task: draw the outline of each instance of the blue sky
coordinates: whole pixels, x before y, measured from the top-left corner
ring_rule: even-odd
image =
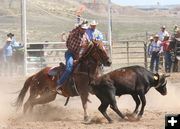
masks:
[[[112,2],[117,4],[127,6],[142,5],[157,5],[157,1],[158,3],[159,1],[160,5],[167,5],[176,4],[180,4],[180,0],[111,0]]]

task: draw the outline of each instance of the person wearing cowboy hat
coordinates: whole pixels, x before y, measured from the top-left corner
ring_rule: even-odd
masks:
[[[24,47],[18,42],[17,42],[15,38],[13,33],[8,33],[7,36],[7,38],[11,38],[12,41],[11,42],[12,48],[13,46],[13,51],[16,51],[16,49]]]
[[[90,41],[88,35],[85,33],[88,28],[87,21],[85,21],[83,22],[70,32],[66,42],[67,51],[65,53],[66,67],[64,72],[57,81],[57,85],[56,90],[59,94],[62,94],[62,90],[61,92],[60,87],[62,87],[64,83],[69,77],[73,70],[73,63],[78,62],[79,56],[79,54],[82,48],[86,46]]]
[[[87,35],[88,33],[89,38],[91,41],[94,40],[101,40],[102,41],[103,40],[103,36],[101,32],[97,29],[96,30],[96,26],[99,24],[94,20],[92,22],[91,20],[90,26],[86,31]]]
[[[159,37],[157,33],[154,37],[154,39],[150,46],[149,51],[150,57],[151,55],[150,66],[150,70],[153,72],[158,73],[159,66],[159,62],[160,54],[162,53],[163,49],[162,50],[161,40],[160,42]]]
[[[9,36],[9,38],[7,38],[6,43],[3,48],[3,56],[4,60],[5,68],[6,69],[8,74],[10,74],[10,73],[12,70],[12,63],[13,49],[12,45],[11,44],[12,40]]]

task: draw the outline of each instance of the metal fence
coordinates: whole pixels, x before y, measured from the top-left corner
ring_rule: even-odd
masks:
[[[36,72],[43,68],[47,66],[56,66],[60,63],[58,62],[64,62],[64,53],[66,50],[65,43],[63,42],[39,42],[33,43],[29,42],[28,44],[27,42],[27,50],[25,51],[27,56],[25,58],[25,73],[28,74]]]
[[[31,42],[27,43],[27,50],[24,52],[27,52],[25,59],[25,66],[26,74],[30,74],[38,71],[43,68],[47,66],[55,66],[59,65],[59,62],[65,62],[64,53],[66,50],[65,42],[42,42],[30,43]],[[106,40],[104,43],[112,59],[112,65],[111,69],[115,69],[121,67],[133,65],[139,65],[143,66],[147,68],[148,66],[147,49],[147,45],[145,41],[133,41],[123,40],[112,44],[112,51],[109,49],[111,48]]]
[[[135,41],[126,40],[122,40],[120,41],[115,42],[117,43],[113,43],[112,48],[112,55],[113,69],[115,69],[121,67],[133,65],[139,65],[143,66],[147,68],[148,66],[147,48],[147,45],[145,41],[141,41],[133,40]]]

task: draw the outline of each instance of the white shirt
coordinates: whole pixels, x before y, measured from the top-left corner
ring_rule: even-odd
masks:
[[[163,40],[166,35],[170,35],[169,34],[166,30],[164,32],[160,31],[158,34],[159,36],[159,40],[162,41],[163,41]]]

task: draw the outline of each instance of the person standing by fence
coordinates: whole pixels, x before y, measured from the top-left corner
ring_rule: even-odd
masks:
[[[8,38],[5,45],[4,44],[3,51],[4,65],[6,67],[4,67],[6,71],[4,72],[8,72],[6,73],[10,75],[10,74],[12,70],[12,68],[13,64],[12,66],[13,60],[12,62],[13,56],[13,48],[11,44],[12,40],[11,38]]]
[[[165,66],[165,72],[168,72],[169,73],[171,69],[172,62],[171,57],[171,51],[169,46],[170,44],[169,37],[171,36],[167,35],[163,38],[165,39],[162,41],[163,50],[164,54]]]
[[[149,58],[151,55],[150,51],[150,47],[152,43],[154,40],[153,36],[150,36],[149,40],[148,49],[147,47],[148,53]]]
[[[160,42],[161,41],[163,41],[165,36],[170,34],[166,31],[166,26],[163,25],[161,28],[161,30],[158,34]]]
[[[150,70],[153,72],[158,73],[159,66],[159,62],[160,54],[161,54],[163,50],[161,44],[161,40],[160,42],[159,37],[160,36],[156,35],[154,36],[154,40],[151,44],[149,50],[149,54],[151,57],[150,66]]]

